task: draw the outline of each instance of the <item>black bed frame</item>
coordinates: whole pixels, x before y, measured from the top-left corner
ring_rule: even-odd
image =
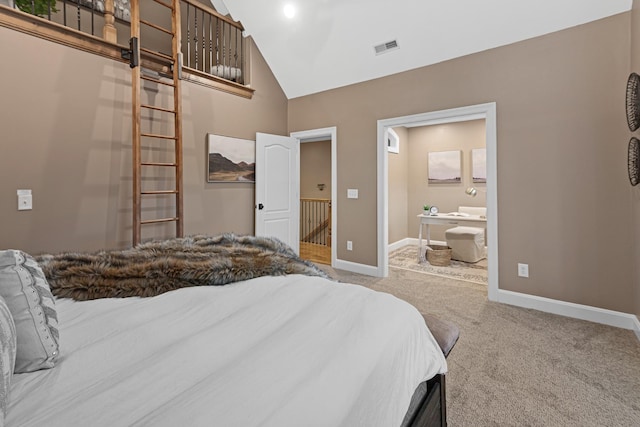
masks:
[[[426,381],[426,391],[420,399],[412,414],[407,414],[404,425],[411,427],[434,427],[438,426],[443,427],[447,427],[446,406],[446,397],[445,374],[439,374]],[[424,319],[427,326],[430,330],[438,343],[445,357],[448,357],[450,352],[457,342],[460,332],[458,326],[451,322],[442,320],[429,314],[423,314]],[[418,396],[414,395],[414,399]]]
[[[438,374],[426,382],[427,386],[427,391],[409,424],[412,427],[433,427],[437,426],[446,427],[447,423],[446,412],[446,399],[445,374]]]

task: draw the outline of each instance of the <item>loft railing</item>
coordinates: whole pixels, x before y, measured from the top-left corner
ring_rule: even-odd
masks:
[[[128,46],[130,35],[130,0],[15,0],[13,8],[0,6],[0,25],[115,59],[120,59],[120,51]],[[246,58],[242,24],[218,13],[212,8],[193,0],[180,0],[182,37],[183,78],[243,96],[251,98],[253,90],[248,87],[245,70]],[[170,51],[170,44],[166,41],[157,40],[157,52]],[[169,4],[172,0],[146,0],[140,5],[146,7],[155,3]]]
[[[15,7],[22,11],[51,21],[58,22],[61,16],[63,25],[73,28],[77,26],[76,30],[87,32],[95,36],[95,29],[96,25],[95,18],[95,13],[91,13],[89,19],[83,17],[87,10],[96,10],[96,2],[91,2],[91,6],[84,6],[82,0],[63,0],[59,1],[47,0],[15,0]],[[89,31],[82,28],[84,21],[87,26],[87,20],[90,27]],[[74,14],[70,13],[70,7],[75,7]],[[101,10],[104,11],[104,4]]]
[[[117,35],[119,28],[124,36],[128,40],[130,15],[129,0],[13,0],[13,8],[20,11],[49,21],[80,32],[100,37],[109,42],[118,43]],[[116,21],[120,24],[116,28]]]
[[[331,199],[300,198],[300,234],[302,242],[310,243],[331,247]]]
[[[183,17],[183,24],[185,36],[182,40],[182,51],[186,67],[239,83],[243,83],[243,67],[244,59],[243,28],[241,24],[220,15],[212,9],[208,7],[190,0],[183,0],[181,13]]]

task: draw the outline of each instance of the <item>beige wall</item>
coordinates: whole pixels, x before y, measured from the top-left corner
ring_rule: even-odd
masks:
[[[630,14],[626,13],[563,31],[388,77],[291,100],[289,104],[289,131],[298,131],[333,126],[338,128],[338,259],[375,266],[377,262],[376,173],[376,120],[495,101],[497,105],[497,126],[499,266],[499,288],[624,312],[634,312],[633,289],[633,236],[629,232],[633,224],[626,165],[626,147],[628,139],[624,108],[624,89],[629,68],[629,43]],[[517,277],[517,262],[529,263],[530,277],[526,279]],[[359,188],[360,199],[355,200],[346,198],[346,188]],[[345,251],[346,240],[354,241],[354,252]]]
[[[131,106],[130,74],[129,66],[0,27],[0,57],[12,59],[4,62],[0,87],[2,143],[0,193],[0,248],[18,248],[32,253],[47,252],[93,250],[128,246],[131,242]],[[222,184],[206,183],[205,135],[213,133],[254,140],[256,131],[283,134],[287,132],[287,100],[255,46],[251,42],[253,100],[249,100],[190,83],[183,83],[183,114],[185,234],[231,231],[251,234],[254,229],[254,186],[250,184]],[[33,211],[17,211],[16,189],[33,189]]]
[[[485,124],[484,120],[469,121],[421,127],[410,128],[408,137],[410,154],[409,167],[409,186],[408,211],[409,237],[418,238],[418,229],[416,215],[421,212],[424,204],[436,205],[440,212],[448,212],[457,211],[459,206],[486,206],[486,183],[472,183],[471,150],[475,148],[485,148],[486,144]],[[438,184],[428,184],[428,152],[457,150],[461,151],[462,169],[461,183],[457,184],[442,183]],[[448,226],[431,226],[431,239],[446,241],[444,233]],[[466,196],[465,189],[473,186],[479,190],[476,197]]]
[[[302,143],[300,147],[300,195],[304,198],[308,198],[331,199],[331,140],[327,141],[318,141]],[[324,190],[319,190],[318,184],[325,184]]]
[[[633,259],[634,273],[633,280],[635,288],[635,314],[640,317],[640,185],[630,188],[632,204],[633,230],[633,240],[634,244],[633,251]],[[640,1],[634,0],[633,5],[631,23],[631,67],[630,72],[634,72],[640,74]],[[640,130],[633,133],[636,138],[640,138]],[[631,138],[631,132],[628,132],[628,138]]]
[[[388,215],[389,219],[388,224],[388,240],[390,244],[404,239],[409,236],[408,208],[409,186],[409,167],[410,147],[407,128],[403,127],[397,127],[393,129],[399,137],[399,153],[388,153]]]

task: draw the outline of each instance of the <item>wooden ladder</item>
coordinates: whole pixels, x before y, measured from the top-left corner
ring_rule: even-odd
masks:
[[[154,9],[153,15],[158,17],[158,8],[171,13],[171,29],[166,28],[141,18],[141,14],[145,13],[145,8],[150,7],[151,1],[131,1],[131,18],[130,63],[132,74],[132,142],[133,154],[132,158],[133,174],[133,245],[140,243],[142,238],[142,226],[171,222],[175,222],[175,237],[183,237],[183,178],[181,107],[181,87],[180,82],[182,65],[180,33],[180,0],[152,0],[160,6],[152,5]],[[143,103],[143,81],[151,82],[161,87],[171,87],[173,94],[173,106],[169,109],[159,105],[151,105],[155,102]],[[175,197],[175,213],[167,215],[165,208],[162,217],[142,219],[143,199]],[[168,115],[173,116],[174,135],[170,135],[143,130],[142,111],[152,114]],[[143,149],[166,149],[166,143],[174,145],[174,156],[172,160],[159,162],[143,159]],[[160,181],[167,176],[167,167],[175,170],[174,185],[167,189],[143,189],[143,179]],[[143,47],[148,31],[150,43],[158,39],[154,33],[159,34],[159,38],[171,36],[171,55]],[[146,73],[140,67],[147,69],[147,64],[153,64],[152,69],[163,71]],[[159,96],[149,96],[150,99],[159,102]],[[141,40],[141,26],[145,28]],[[159,216],[157,205],[154,213]],[[140,3],[145,4],[141,11]]]

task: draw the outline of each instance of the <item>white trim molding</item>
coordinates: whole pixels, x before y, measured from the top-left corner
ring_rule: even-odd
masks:
[[[562,301],[505,290],[499,290],[497,302],[503,303],[524,308],[528,308],[549,313],[593,322],[630,330],[633,330],[640,340],[640,323],[635,315],[584,305]]]
[[[523,308],[528,308],[563,316],[604,324],[611,326],[632,330],[640,341],[640,321],[637,316],[630,314],[562,301],[505,290],[498,290],[498,302]],[[418,246],[418,239],[414,238],[405,238],[389,245],[389,252],[411,245]],[[446,242],[432,241],[436,244],[446,245]]]
[[[418,239],[414,238],[404,238],[404,239],[397,241],[393,243],[389,244],[388,249],[389,252],[396,250],[409,245],[418,245]]]
[[[356,263],[349,261],[344,260],[336,259],[334,265],[331,266],[334,268],[351,272],[376,277],[378,268],[374,266]]]
[[[388,251],[391,252],[406,246],[412,245],[417,247],[419,244],[419,239],[415,238],[407,238],[400,240],[393,243],[389,244]],[[448,244],[444,241],[433,240],[429,240],[432,244],[445,246]]]
[[[505,290],[498,290],[498,302],[523,308],[528,308],[558,315],[590,321],[620,328],[632,330],[640,341],[640,321],[637,316],[630,314],[562,301]],[[389,252],[411,245],[418,246],[418,239],[414,238],[406,238],[389,244]],[[436,244],[446,245],[446,242],[432,241]]]

